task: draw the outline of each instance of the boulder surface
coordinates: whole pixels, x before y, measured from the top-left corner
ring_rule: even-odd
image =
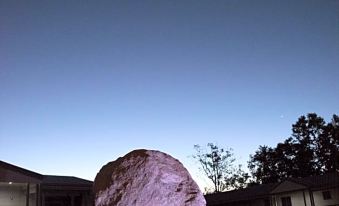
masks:
[[[197,185],[191,177],[189,173],[180,162],[169,155],[162,152],[150,150],[135,150],[122,157],[103,166],[97,175],[94,182],[95,202],[95,206],[205,206],[206,202],[202,193]]]

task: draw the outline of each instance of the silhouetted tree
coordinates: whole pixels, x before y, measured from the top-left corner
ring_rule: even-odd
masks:
[[[327,123],[326,127],[325,127],[323,132],[320,136],[319,140],[317,143],[317,149],[316,153],[319,158],[318,162],[323,163],[319,165],[321,173],[339,171],[339,116],[335,115],[333,115],[331,123]]]
[[[214,186],[214,192],[221,192],[228,189],[233,188],[241,188],[246,186],[247,180],[250,176],[242,170],[240,165],[236,166],[234,165],[235,159],[231,149],[227,149],[221,148],[216,145],[212,143],[207,143],[207,149],[203,148],[198,145],[194,145],[194,149],[196,150],[196,154],[192,156],[200,163],[200,168],[203,172],[212,182]]]
[[[254,153],[256,154],[250,156],[249,167],[253,176],[257,182],[261,183],[276,182],[288,177],[304,177],[314,175],[323,174],[327,172],[332,172],[338,170],[339,162],[339,118],[337,115],[333,115],[332,122],[326,124],[324,120],[315,113],[311,113],[306,116],[301,116],[296,123],[292,125],[292,135],[282,143],[277,144],[276,148],[272,148],[265,146],[259,146],[259,149]]]
[[[252,176],[256,178],[257,181],[261,183],[274,182],[278,177],[277,170],[275,162],[275,152],[273,148],[266,146],[259,146],[259,148],[255,153],[255,154],[250,156],[249,169],[251,170]]]

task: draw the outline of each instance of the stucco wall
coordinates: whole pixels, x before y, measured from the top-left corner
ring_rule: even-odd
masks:
[[[294,192],[286,193],[275,195],[275,203],[277,203],[272,205],[274,206],[282,206],[281,198],[290,196],[291,198],[292,206],[306,206],[311,206],[311,202],[309,192],[306,190],[304,191],[305,195],[306,205],[305,204],[303,193],[302,191],[298,191]],[[339,188],[335,189],[328,189],[330,190],[332,199],[324,200],[322,192],[327,190],[317,191],[313,191],[314,205],[317,206],[338,205],[339,205]]]
[[[0,184],[0,205],[3,206],[26,206],[26,193],[25,186],[23,185],[12,185]]]
[[[325,190],[323,191],[330,191],[332,199],[324,200],[323,197],[322,191],[314,191],[313,193],[315,205],[318,206],[334,205],[339,204],[339,188],[335,189],[333,189]]]
[[[276,205],[277,206],[282,206],[282,202],[281,199],[282,197],[286,197],[290,196],[291,198],[292,206],[305,206],[304,196],[303,195],[303,191],[296,191],[294,192],[286,193],[275,195]],[[305,191],[305,194],[306,206],[311,206],[310,201],[309,195],[308,192]]]

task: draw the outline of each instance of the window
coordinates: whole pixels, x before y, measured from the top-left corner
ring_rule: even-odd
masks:
[[[289,197],[283,197],[281,198],[282,206],[292,206],[291,199],[291,197],[287,196]]]
[[[330,191],[324,191],[322,192],[323,196],[323,199],[326,200],[331,199],[331,195]]]

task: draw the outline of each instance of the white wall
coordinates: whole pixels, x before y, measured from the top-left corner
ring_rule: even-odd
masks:
[[[329,191],[331,192],[331,196],[332,198],[324,201],[322,191],[314,191],[313,194],[314,198],[314,202],[316,206],[321,206],[332,205],[339,204],[339,188],[334,189],[324,190],[325,191]]]
[[[29,196],[29,206],[36,206],[37,202],[37,187],[34,183],[33,185],[31,184],[30,183]]]
[[[326,190],[331,192],[331,197],[333,198],[324,201],[322,191],[313,191],[313,195],[314,201],[315,206],[321,206],[334,205],[339,204],[339,188],[335,188],[337,189],[332,189]],[[305,206],[304,198],[303,193],[302,191],[298,191],[294,192],[286,193],[275,195],[276,201],[277,204],[274,206],[282,206],[281,199],[283,197],[285,197],[290,196],[291,198],[292,206]],[[305,192],[306,206],[311,206],[310,196],[308,191],[306,190]]]
[[[304,196],[303,195],[303,191],[294,191],[296,192],[292,192],[275,195],[276,203],[277,203],[276,206],[282,206],[281,198],[290,196],[291,198],[292,206],[305,206]],[[305,191],[305,195],[306,203],[307,206],[311,206],[309,195],[307,191]]]
[[[26,206],[26,185],[22,184],[16,184],[14,183],[10,185],[7,183],[1,183],[0,186],[0,205],[3,206]]]

